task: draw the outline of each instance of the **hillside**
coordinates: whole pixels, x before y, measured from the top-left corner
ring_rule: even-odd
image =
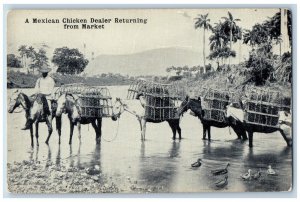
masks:
[[[182,48],[174,48],[167,48],[155,49],[133,54],[127,55],[101,55],[97,56],[93,61],[92,59],[84,72],[88,75],[92,75],[111,72],[114,73],[127,74],[131,76],[146,75],[166,75],[166,68],[172,66],[183,66],[185,65],[192,66],[201,64],[201,53],[196,52],[188,49]]]

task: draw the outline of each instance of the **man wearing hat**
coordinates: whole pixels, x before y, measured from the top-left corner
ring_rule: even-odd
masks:
[[[51,103],[52,95],[55,84],[55,83],[54,79],[49,76],[48,73],[52,70],[47,65],[43,65],[40,69],[39,71],[41,72],[42,76],[36,81],[35,90],[35,94],[44,94],[47,100],[48,106],[45,106],[44,104],[44,110],[47,112],[49,112],[49,108],[51,107]],[[31,126],[32,121],[29,117],[23,129],[22,127],[22,130],[26,130],[30,129],[30,124]]]

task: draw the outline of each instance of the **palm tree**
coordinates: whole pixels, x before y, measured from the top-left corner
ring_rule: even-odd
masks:
[[[239,19],[234,19],[231,13],[229,11],[228,13],[228,17],[221,17],[226,20],[224,21],[227,22],[230,28],[230,50],[232,50],[232,46],[233,34],[233,30],[236,29],[237,29],[237,27],[236,22],[241,20]]]
[[[269,41],[270,35],[269,37],[269,33],[266,27],[266,26],[259,24],[255,24],[252,28],[252,30],[245,30],[243,36],[243,43],[248,44],[248,43],[253,47],[256,45],[260,45],[268,41]]]
[[[31,58],[32,62],[35,58],[36,57],[36,53],[33,47],[31,46],[26,50],[26,54],[24,55],[26,55],[26,59]],[[33,74],[34,72],[34,66],[33,68]]]
[[[26,68],[26,60],[25,62],[24,58],[26,54],[27,49],[26,45],[21,45],[18,50],[20,53],[21,57],[22,67]]]
[[[225,24],[227,24],[229,26],[230,30],[230,39],[229,37],[230,45],[230,52],[232,49],[233,33],[233,30],[239,30],[237,25],[236,24],[237,21],[240,21],[240,19],[234,19],[231,13],[228,10],[228,17],[221,17],[225,20]],[[230,64],[230,57],[229,59],[229,66]]]
[[[199,28],[203,28],[203,56],[204,68],[206,64],[205,61],[206,60],[205,53],[205,30],[212,30],[212,26],[210,24],[210,19],[206,18],[208,17],[208,13],[205,15],[197,15],[200,17],[195,18],[196,20],[195,25],[195,29]]]

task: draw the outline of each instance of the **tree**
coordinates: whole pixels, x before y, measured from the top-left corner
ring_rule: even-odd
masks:
[[[78,49],[71,49],[67,47],[64,47],[60,48],[56,48],[53,55],[52,62],[58,66],[57,72],[59,72],[65,74],[78,74],[82,72],[83,72],[89,61],[88,61]]]
[[[277,12],[274,16],[270,18],[262,24],[267,27],[271,38],[274,39],[275,39],[279,38],[281,34],[280,30],[281,24],[281,12]],[[290,45],[292,44],[292,14],[290,10],[287,10],[287,19],[288,33]]]
[[[229,35],[230,39],[229,37],[230,43],[230,50],[232,50],[233,34],[234,34],[233,31],[239,30],[239,28],[236,24],[237,21],[240,21],[240,19],[234,19],[231,13],[229,11],[228,13],[228,17],[223,17],[221,18],[225,19],[224,25],[225,24],[228,28],[229,26]]]
[[[26,68],[26,63],[25,58],[27,50],[27,46],[25,45],[21,45],[18,50],[20,54],[21,58],[22,67]]]
[[[244,34],[243,35],[243,43],[248,44],[253,47],[257,45],[263,44],[264,43],[270,39],[269,34],[269,32],[267,28],[261,24],[255,24],[252,28],[252,30],[245,30]]]
[[[206,61],[204,60],[206,60],[205,51],[205,30],[212,30],[212,26],[210,24],[210,19],[206,18],[208,17],[208,13],[205,15],[197,15],[200,17],[195,18],[196,20],[195,25],[195,29],[199,28],[203,28],[203,60],[204,66],[206,65]]]
[[[237,21],[240,21],[240,19],[234,19],[231,13],[229,11],[228,13],[228,17],[222,17],[225,21],[223,25],[225,25],[226,30],[230,29],[229,30],[230,51],[232,51],[232,42],[236,42],[239,39],[241,39],[241,30],[236,24]],[[230,64],[230,57],[229,59],[229,66]],[[225,31],[225,33],[228,33],[228,31]]]
[[[33,48],[32,50],[31,55],[33,59],[33,63],[29,66],[33,69],[33,73],[36,68],[38,69],[45,65],[48,66],[49,66],[48,61],[49,60],[47,56],[46,57],[46,52],[42,47],[37,53]]]
[[[266,42],[256,49],[251,52],[248,61],[246,61],[246,68],[248,68],[248,72],[250,73],[250,81],[254,82],[257,85],[264,85],[265,83],[270,77],[274,68],[274,56],[272,52],[272,46],[270,42]]]
[[[7,57],[7,66],[9,67],[13,67],[18,68],[22,67],[21,65],[21,61],[13,54],[8,54]]]

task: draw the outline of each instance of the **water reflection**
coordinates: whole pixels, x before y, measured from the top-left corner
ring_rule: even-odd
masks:
[[[94,153],[93,151],[92,156],[90,164],[91,167],[99,166],[100,171],[101,169],[101,142],[100,144],[96,144],[95,146]]]
[[[178,142],[174,141],[173,140],[172,146],[169,152],[170,156],[170,158],[174,158],[178,157],[180,153],[179,154],[180,144],[181,141]]]
[[[55,162],[56,166],[60,166],[61,164],[61,146],[59,143],[58,147],[58,151],[56,157],[56,161]]]
[[[162,192],[168,191],[171,187],[176,176],[178,163],[178,159],[176,158],[180,156],[180,142],[173,141],[169,150],[168,155],[153,155],[145,158],[145,151],[146,143],[144,142],[141,143],[139,169],[139,179],[146,187],[150,187],[151,191],[164,191]]]
[[[74,167],[74,159],[72,145],[69,145],[69,155],[70,161],[69,165],[70,167]]]
[[[81,141],[78,146],[77,155],[77,167],[80,169],[84,169],[84,168],[81,164],[81,143],[82,145]]]

